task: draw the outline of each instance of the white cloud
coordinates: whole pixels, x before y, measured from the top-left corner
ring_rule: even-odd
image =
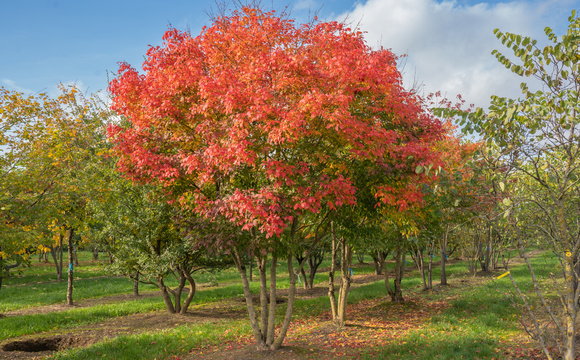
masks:
[[[529,36],[542,41],[545,37],[543,33],[544,26],[552,26],[556,28],[558,24],[566,23],[566,16],[570,12],[562,2],[552,1],[527,2],[519,1],[500,3],[494,5],[482,3],[470,6],[460,5],[456,1],[414,0],[369,0],[364,3],[360,3],[351,11],[336,17],[340,20],[346,19],[353,26],[359,25],[361,29],[367,32],[366,37],[368,44],[374,47],[382,46],[391,49],[396,55],[407,54],[405,70],[405,85],[410,86],[414,80],[424,84],[425,93],[441,90],[450,100],[460,93],[468,103],[473,103],[478,106],[486,107],[492,94],[514,97],[521,95],[519,85],[522,79],[514,75],[497,62],[491,52],[494,48],[509,54],[493,33],[493,28]]]
[[[4,79],[0,79],[0,84],[10,90],[21,92],[26,94],[31,93],[32,93],[32,91],[23,87],[17,85],[16,82],[10,79],[2,78]]]

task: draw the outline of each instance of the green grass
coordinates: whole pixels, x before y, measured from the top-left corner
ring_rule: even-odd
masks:
[[[512,292],[512,287],[507,277],[493,281],[491,276],[480,278],[475,286],[467,287],[460,286],[462,280],[471,281],[465,263],[454,262],[447,265],[448,278],[452,286],[438,292],[422,292],[422,282],[418,272],[410,267],[402,282],[404,295],[421,296],[428,300],[448,299],[451,306],[424,324],[381,349],[373,349],[373,355],[367,355],[368,359],[375,358],[378,350],[379,358],[390,359],[413,359],[422,358],[445,359],[482,359],[501,358],[497,352],[503,341],[510,340],[515,334],[522,335],[516,312],[502,292]],[[140,358],[144,359],[169,358],[186,353],[189,349],[215,345],[231,340],[237,336],[250,334],[251,330],[246,320],[224,320],[223,323],[182,325],[170,330],[141,334],[124,335],[89,347],[64,351],[55,355],[55,359],[85,359],[104,358],[127,359]],[[160,296],[68,310],[59,313],[37,314],[0,319],[0,340],[42,332],[57,332],[126,315],[154,311],[161,311],[165,308]],[[67,282],[57,283],[49,282],[40,284],[20,285],[11,284],[0,289],[0,311],[38,305],[63,302]],[[214,272],[201,272],[195,275],[198,284],[218,282],[219,286],[208,288],[199,287],[192,306],[243,296],[243,292],[236,269],[232,268]],[[102,266],[92,264],[92,269],[87,266],[86,277],[75,282],[75,299],[132,292],[132,283],[129,279],[117,277],[96,279],[89,275],[104,272]],[[321,314],[329,310],[329,299],[325,296],[319,298],[295,300],[294,319],[307,319]],[[349,295],[349,305],[367,299],[385,299],[385,289],[383,280],[353,288]],[[546,277],[557,266],[557,259],[546,252],[532,260],[538,277]],[[523,291],[529,292],[531,288],[528,271],[524,264],[509,269]],[[279,262],[277,288],[284,289],[288,287],[288,276],[285,262]],[[374,272],[371,258],[367,257],[368,264],[354,267],[355,274],[366,274]],[[326,271],[317,275],[316,283],[327,283],[328,276]],[[251,286],[253,293],[260,291],[256,272]],[[435,266],[433,274],[434,284],[438,284],[439,268]],[[41,270],[33,269],[36,275],[43,276]],[[329,261],[325,261],[320,268],[329,267]],[[278,306],[279,315],[284,311],[284,306]]]
[[[189,349],[210,347],[219,344],[224,345],[225,342],[233,340],[240,335],[244,335],[251,331],[249,326],[246,322],[238,321],[229,321],[222,323],[204,323],[177,327],[173,329],[155,332],[120,336],[113,339],[104,341],[87,348],[80,348],[63,351],[56,354],[53,358],[57,360],[63,360],[72,359],[76,360],[104,358],[120,360],[147,359],[165,359],[182,354],[187,353]]]
[[[147,298],[110,304],[97,305],[92,307],[72,309],[67,311],[7,317],[0,320],[0,340],[3,340],[14,337],[48,331],[56,331],[71,328],[101,321],[117,317],[140,313],[160,310],[164,308],[161,297]]]
[[[62,303],[66,300],[67,281],[61,282],[56,282],[32,284],[28,286],[4,286],[0,291],[0,312],[20,309],[35,306]],[[121,277],[109,277],[105,278],[96,278],[78,279],[74,281],[73,299],[77,300],[91,298],[96,298],[110,295],[127,293],[132,291],[132,282],[130,279]],[[153,289],[152,285],[141,288],[144,290]]]

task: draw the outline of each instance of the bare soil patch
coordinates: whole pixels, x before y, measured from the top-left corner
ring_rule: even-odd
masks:
[[[152,332],[176,327],[180,325],[204,322],[217,322],[245,317],[246,313],[244,308],[228,300],[217,304],[192,306],[186,315],[170,314],[165,311],[137,314],[116,318],[101,322],[82,326],[72,329],[68,333],[32,335],[6,340],[0,343],[0,360],[14,359],[18,360],[41,359],[56,351],[68,348],[88,346],[104,339],[111,338],[126,334],[134,334],[144,332]],[[123,296],[115,296],[116,301],[122,301]]]

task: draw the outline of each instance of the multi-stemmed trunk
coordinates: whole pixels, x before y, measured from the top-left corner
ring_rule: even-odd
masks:
[[[434,253],[435,242],[432,238],[431,241],[427,246],[426,250],[428,257],[428,261],[426,265],[423,259],[423,252],[419,250],[418,253],[419,254],[418,259],[415,259],[416,263],[418,263],[421,265],[419,267],[421,272],[423,283],[423,290],[429,290],[433,288],[432,281],[432,274]]]
[[[162,275],[157,278],[157,285],[161,291],[163,299],[169,312],[173,314],[185,314],[196,292],[196,284],[193,278],[189,272],[178,266],[175,269],[178,276],[178,286],[173,289],[165,285]],[[183,291],[186,286],[186,282],[189,283],[190,287],[188,294],[185,300],[181,302]],[[138,280],[138,274],[134,277]],[[173,302],[171,298],[173,295]]]
[[[276,333],[275,311],[276,309],[276,276],[277,256],[273,254],[270,269],[270,283],[269,290],[267,284],[266,264],[267,256],[262,256],[257,259],[259,274],[260,272],[260,321],[254,307],[254,301],[250,289],[246,267],[243,258],[235,248],[232,251],[232,256],[240,274],[242,281],[247,308],[256,343],[259,350],[275,350],[280,348],[288,330],[293,309],[296,289],[296,276],[293,264],[293,256],[291,251],[288,252],[287,260],[290,284],[286,310],[282,324],[277,336]],[[300,267],[303,267],[305,262],[301,262]]]
[[[404,300],[402,293],[401,283],[404,273],[404,264],[405,260],[406,250],[401,243],[403,239],[399,239],[396,250],[395,255],[395,275],[393,287],[391,287],[389,278],[387,270],[385,266],[383,266],[383,270],[385,282],[385,286],[388,294],[393,302],[400,302]]]
[[[373,259],[373,262],[375,270],[375,275],[383,275],[383,269],[385,260],[388,253],[385,253],[381,251],[378,251],[370,254]]]
[[[342,236],[338,240],[336,236],[333,225],[331,225],[332,241],[332,254],[331,252],[332,262],[329,277],[329,293],[328,293],[331,305],[331,310],[334,324],[339,327],[343,327],[346,322],[346,313],[348,294],[351,283],[351,277],[352,247],[347,244],[346,239]],[[336,259],[339,246],[341,251],[341,260],[340,264],[341,280],[338,297],[338,299],[335,298],[334,283],[334,278],[336,267]]]
[[[308,288],[312,289],[313,288],[315,276],[318,269],[324,259],[325,251],[319,250],[320,251],[313,252],[308,258],[309,271],[308,282]]]
[[[277,335],[275,318],[276,306],[276,275],[278,256],[274,251],[272,258],[270,269],[270,282],[268,290],[266,269],[267,255],[260,255],[256,257],[260,278],[260,314],[258,315],[254,306],[254,300],[250,288],[244,255],[234,246],[231,250],[232,257],[241,277],[245,299],[252,329],[258,350],[276,350],[280,348],[289,328],[292,315],[296,291],[296,287],[297,275],[305,264],[305,260],[299,264],[299,268],[295,271],[293,263],[294,256],[291,246],[287,251],[287,262],[289,278],[289,288],[285,314]],[[298,223],[296,218],[292,224],[289,236],[289,243],[293,244],[295,239]],[[315,239],[314,246],[318,240],[318,234]],[[305,255],[305,259],[308,257],[310,250]]]
[[[303,289],[313,289],[314,281],[316,273],[319,267],[324,259],[325,251],[321,250],[316,250],[318,251],[314,251],[306,258],[303,253],[295,256],[295,259],[300,263],[307,260],[309,268],[308,277],[306,274],[305,267],[300,268],[300,274],[303,281]]]

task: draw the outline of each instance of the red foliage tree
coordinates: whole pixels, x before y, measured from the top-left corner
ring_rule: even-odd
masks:
[[[121,64],[117,77],[110,84],[114,110],[131,120],[131,127],[112,126],[109,130],[120,156],[119,169],[131,177],[143,181],[159,181],[179,192],[182,206],[205,216],[225,218],[241,228],[238,236],[220,245],[231,251],[242,276],[250,315],[258,347],[275,349],[281,345],[290,321],[295,285],[294,271],[289,260],[290,294],[284,325],[276,338],[274,329],[275,265],[278,254],[286,254],[292,259],[291,245],[302,215],[355,205],[357,188],[351,178],[351,164],[366,161],[401,178],[420,177],[413,172],[417,164],[430,164],[429,143],[440,136],[441,124],[423,110],[418,99],[402,87],[395,56],[384,48],[373,52],[366,44],[361,33],[333,21],[297,26],[291,21],[253,7],[247,7],[217,19],[197,37],[172,29],[165,33],[163,46],[149,48],[142,75],[125,63]],[[257,256],[262,284],[260,325],[255,314],[242,257],[248,250]],[[407,187],[382,184],[374,189],[376,195],[389,204],[403,207],[420,199],[420,192]],[[267,254],[272,254],[272,269],[268,310],[265,264]],[[240,234],[251,239],[242,250],[239,246]]]

